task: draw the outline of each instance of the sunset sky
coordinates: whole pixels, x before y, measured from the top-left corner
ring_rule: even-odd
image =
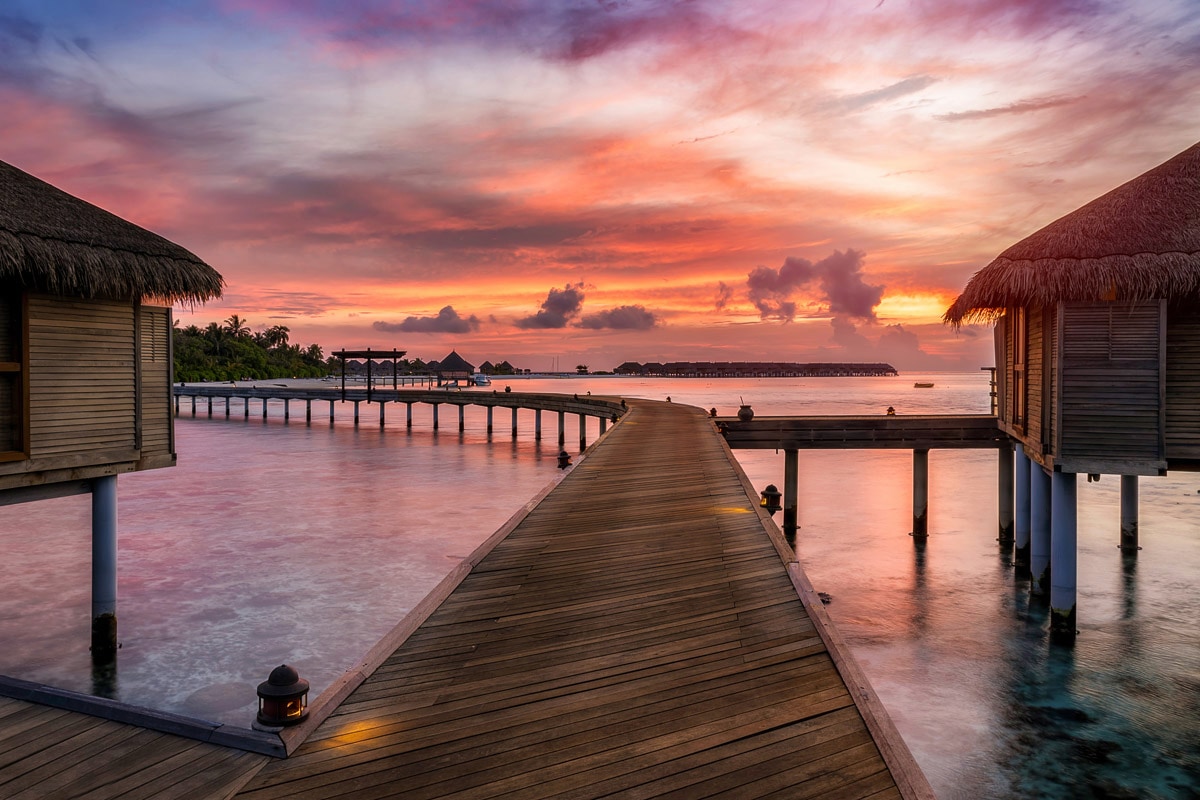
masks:
[[[388,3],[321,0],[112,1],[0,0],[0,159],[180,243],[220,271],[228,284],[223,299],[175,313],[181,324],[204,324],[237,313],[253,326],[288,325],[293,343],[335,348],[399,348],[429,360],[455,349],[473,363],[504,359],[533,370],[610,369],[625,360],[889,361],[902,370],[975,369],[992,363],[989,327],[945,328],[939,318],[969,277],[1016,240],[1200,140],[1200,4],[1193,0],[866,0],[811,1],[457,0]]]

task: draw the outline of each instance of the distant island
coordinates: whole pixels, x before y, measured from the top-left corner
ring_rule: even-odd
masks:
[[[765,362],[687,362],[647,363],[625,362],[614,369],[614,374],[629,375],[707,378],[794,377],[890,376],[895,376],[900,373],[891,365],[886,363],[849,363],[835,362],[813,363]]]

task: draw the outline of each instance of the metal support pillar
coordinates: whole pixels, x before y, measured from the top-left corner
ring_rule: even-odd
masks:
[[[565,413],[561,411],[558,414],[558,443],[561,449],[565,442]]]
[[[1139,488],[1138,475],[1122,475],[1120,481],[1120,510],[1121,514],[1120,547],[1124,551],[1135,552],[1141,549],[1138,544]]]
[[[1077,535],[1077,474],[1068,472],[1055,472],[1052,476],[1051,507],[1052,511],[1050,615],[1052,632],[1059,635],[1074,636],[1076,631]]]
[[[581,413],[579,415],[579,446],[580,452],[585,451],[587,446],[586,438],[587,432],[587,416]]]
[[[794,546],[797,528],[798,508],[798,450],[785,448],[784,476],[783,519],[783,529],[786,539]]]
[[[1032,465],[1030,472],[1030,515],[1031,533],[1030,550],[1030,569],[1032,577],[1032,593],[1048,598],[1050,590],[1051,566],[1050,552],[1051,544],[1051,504],[1050,475],[1039,465]]]
[[[107,661],[115,658],[117,647],[117,481],[116,474],[93,479],[91,484],[92,506],[92,607],[91,648],[93,660]]]
[[[1013,544],[1014,536],[1014,454],[1011,445],[1005,441],[999,449],[998,454],[998,540],[1006,549]]]
[[[1014,499],[1015,503],[1014,530],[1015,535],[1014,564],[1020,577],[1028,577],[1030,564],[1030,484],[1031,462],[1020,444],[1016,444],[1014,453],[1015,469]]]
[[[540,441],[542,437],[542,409],[535,409],[535,441]],[[515,407],[514,409],[514,415],[515,413]]]
[[[928,536],[928,463],[929,453],[928,449],[913,449],[913,526],[912,535],[917,538],[922,538]]]

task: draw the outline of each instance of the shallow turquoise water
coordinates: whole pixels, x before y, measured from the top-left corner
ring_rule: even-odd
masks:
[[[906,535],[911,526],[911,456],[906,451],[801,453],[798,556],[817,589],[833,596],[828,608],[940,797],[1200,797],[1200,595],[1194,581],[1200,567],[1200,475],[1141,480],[1141,554],[1129,560],[1119,552],[1119,480],[1080,481],[1079,636],[1073,648],[1049,642],[1045,607],[1031,598],[996,542],[995,453],[935,450],[930,457],[930,537],[923,546]],[[192,419],[186,408],[177,425],[180,467],[121,478],[120,659],[113,692],[125,701],[245,726],[253,716],[254,686],[281,660],[296,665],[319,693],[392,626],[456,563],[551,479],[555,469],[554,416],[544,418],[546,441],[534,443],[532,413],[521,417],[521,437],[511,441],[507,412],[496,416],[497,435],[488,440],[483,409],[468,410],[467,431],[430,431],[430,411],[417,405],[412,433],[397,413],[354,429],[345,410],[330,428],[322,404],[313,426],[282,422],[280,407],[265,424],[257,415]],[[0,672],[85,691],[92,689],[88,645],[88,498],[69,498],[0,510],[0,638]],[[685,402],[731,415],[744,398],[759,413],[880,413],[891,404],[900,413],[987,413],[986,373],[889,378],[721,380],[595,378],[512,380],[513,390],[622,394]],[[782,483],[782,453],[740,451],[738,457],[756,487]],[[567,417],[567,442],[576,442],[575,419]],[[915,380],[935,382],[934,389],[913,389]]]

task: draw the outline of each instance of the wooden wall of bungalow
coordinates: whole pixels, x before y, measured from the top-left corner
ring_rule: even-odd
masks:
[[[96,301],[5,291],[0,302],[0,489],[93,478],[99,476],[172,465],[175,461],[171,398],[172,364],[171,309],[127,302]]]
[[[996,325],[997,364],[1005,365],[998,373],[1000,426],[1023,445],[1026,453],[1044,467],[1079,473],[1159,475],[1167,469],[1200,469],[1200,315],[1194,310],[1169,308],[1165,300],[1131,303],[1060,303],[1054,308],[1010,308]]]

